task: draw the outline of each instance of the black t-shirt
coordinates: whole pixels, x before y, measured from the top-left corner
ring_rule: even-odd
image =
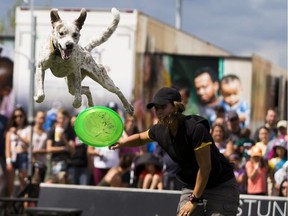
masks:
[[[194,188],[199,168],[194,151],[199,147],[205,145],[210,145],[211,153],[211,159],[212,169],[207,183],[206,188],[213,188],[233,178],[234,178],[233,167],[225,157],[219,151],[214,142],[214,141],[209,132],[209,124],[207,120],[202,117],[195,115],[186,116],[184,121],[179,126],[176,136],[172,137],[169,132],[168,127],[162,124],[157,124],[152,126],[149,131],[148,134],[151,139],[158,142],[158,144],[162,146],[172,159],[179,164],[180,170],[177,175],[178,179],[185,185],[188,187]]]
[[[6,116],[0,114],[0,156],[3,157],[5,156],[5,132],[8,120]]]
[[[78,138],[77,137],[75,141],[76,147],[75,145],[75,150],[74,154],[71,157],[71,161],[70,166],[73,167],[86,167],[88,166],[87,149],[87,145],[81,142],[80,142]]]
[[[52,153],[51,156],[51,160],[54,161],[60,161],[65,160],[66,162],[69,158],[70,160],[70,153],[67,151],[60,151],[62,152]],[[52,146],[58,147],[63,146],[65,146],[65,143],[61,140],[58,142],[56,142],[54,138],[55,138],[55,128],[56,127],[52,128],[48,131],[47,139],[50,140],[54,141],[53,142]],[[63,133],[66,138],[66,139],[68,142],[75,139],[75,136],[72,128],[68,127],[70,128],[65,129]]]

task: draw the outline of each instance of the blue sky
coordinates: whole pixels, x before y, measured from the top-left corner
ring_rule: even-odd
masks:
[[[236,55],[243,56],[250,56],[255,53],[286,69],[287,69],[287,0],[232,0],[182,0],[182,30],[190,34],[192,34],[217,46],[229,51]],[[83,7],[88,8],[108,8],[115,7],[121,9],[136,9],[152,17],[170,25],[175,26],[175,20],[176,0],[33,0],[35,6],[44,6],[48,8],[55,7],[63,7],[68,8],[75,7],[79,8]],[[0,9],[1,7],[0,19],[2,20],[6,18],[16,0],[0,0]]]

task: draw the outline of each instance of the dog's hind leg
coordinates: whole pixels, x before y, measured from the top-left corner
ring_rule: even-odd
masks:
[[[39,103],[43,102],[45,98],[44,89],[44,82],[45,72],[43,68],[42,70],[42,68],[38,66],[36,70],[36,75],[35,73],[36,80],[35,78],[36,82],[36,95],[34,96],[34,100],[38,103]]]
[[[133,106],[129,103],[119,88],[116,86],[115,85],[113,81],[108,75],[106,70],[105,69],[102,65],[95,65],[95,67],[90,69],[94,72],[93,73],[89,72],[86,73],[89,77],[98,83],[104,88],[111,92],[116,94],[121,101],[125,109],[128,113],[132,115],[134,110]]]
[[[94,105],[91,92],[89,87],[87,86],[81,86],[81,95],[84,94],[87,98],[88,102],[88,106],[90,107],[94,106]],[[74,76],[68,76],[67,78],[67,82],[68,90],[71,95],[75,95],[75,86],[72,84],[75,83],[75,79]],[[81,107],[81,102],[80,105]],[[74,104],[73,105],[74,107]]]
[[[88,106],[90,107],[94,106],[94,105],[91,92],[89,87],[87,86],[82,86],[81,89],[81,94],[82,94],[86,95],[88,102]]]
[[[72,104],[74,108],[78,108],[80,107],[82,103],[81,92],[81,76],[78,76],[80,75],[76,73],[76,77],[75,74],[70,74],[70,75],[66,77],[67,87],[68,85],[68,90],[70,94],[74,95],[74,99],[73,104]]]

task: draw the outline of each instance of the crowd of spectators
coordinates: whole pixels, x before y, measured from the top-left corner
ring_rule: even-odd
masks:
[[[61,104],[54,102],[48,111],[36,111],[33,126],[28,123],[26,111],[20,107],[14,106],[12,94],[12,80],[13,62],[7,58],[0,57],[0,66],[5,69],[1,76],[0,107],[0,196],[14,196],[17,191],[14,185],[22,192],[29,181],[36,184],[43,182],[52,183],[124,187],[136,187],[148,189],[181,190],[181,185],[175,177],[179,167],[157,143],[151,143],[144,147],[124,148],[113,152],[107,148],[97,148],[88,146],[78,139],[73,129],[73,125],[77,116],[61,108]],[[174,81],[174,87],[177,87],[186,106],[185,114],[198,114],[208,119],[211,125],[211,134],[219,150],[233,165],[240,193],[244,194],[288,196],[287,183],[287,173],[288,169],[287,154],[287,121],[278,119],[276,110],[272,108],[267,110],[263,124],[254,131],[249,128],[250,118],[250,106],[241,96],[241,80],[237,76],[229,74],[218,80],[217,74],[209,66],[197,70],[194,75],[193,82],[198,100],[189,109],[190,87]],[[117,112],[122,118],[124,125],[123,137],[129,136],[148,127],[148,123],[154,124],[153,114],[149,122],[147,120],[144,106],[148,98],[134,102],[135,116],[125,115],[114,101],[107,104],[107,106]],[[145,55],[145,75],[144,79],[145,95],[152,94],[156,81],[156,72],[149,67],[151,56]],[[32,136],[32,161],[29,160],[29,147]],[[146,78],[150,72],[150,79]],[[33,168],[29,173],[29,166]],[[219,91],[222,96],[218,97]],[[172,83],[165,83],[166,86]]]
[[[156,142],[144,147],[126,148],[114,151],[109,150],[108,147],[98,148],[86,145],[79,140],[72,128],[77,115],[71,115],[67,110],[60,108],[54,110],[54,119],[47,118],[47,112],[41,111],[36,112],[33,126],[28,124],[25,110],[16,106],[10,119],[0,116],[0,159],[1,163],[0,170],[0,196],[14,196],[16,192],[15,185],[18,181],[20,191],[25,187],[25,179],[31,177],[31,181],[36,184],[43,182],[52,183],[121,187],[135,187],[148,189],[169,190],[181,190],[181,185],[175,177],[178,167]],[[222,115],[217,117],[211,126],[211,134],[219,150],[234,165],[234,171],[239,187],[240,194],[288,196],[287,187],[287,173],[288,169],[287,154],[287,120],[277,120],[277,112],[273,109],[268,109],[266,114],[265,121],[253,134],[249,128],[241,126],[241,120],[236,111],[229,111]],[[137,132],[137,120],[135,116],[125,115],[119,112],[123,120],[124,128],[123,137],[128,136]],[[28,157],[30,140],[32,135],[32,159],[31,163],[33,168],[32,176],[29,176],[28,167],[30,162]],[[119,111],[118,105],[109,108]]]

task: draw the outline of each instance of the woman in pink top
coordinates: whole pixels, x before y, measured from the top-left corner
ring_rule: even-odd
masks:
[[[262,155],[262,151],[258,146],[254,146],[250,149],[250,153],[251,157],[250,160],[246,163],[245,167],[248,179],[247,182],[247,194],[256,195],[266,195],[267,193],[267,180],[268,168],[267,164],[264,160]]]

